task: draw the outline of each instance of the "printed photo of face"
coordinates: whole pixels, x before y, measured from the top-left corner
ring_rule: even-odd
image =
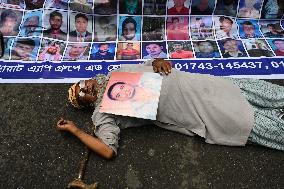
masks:
[[[241,57],[247,57],[247,54],[244,49],[242,42],[240,40],[230,39],[232,38],[228,38],[221,41],[219,41],[219,46],[220,46],[223,57],[224,58],[229,58],[234,57],[232,58]]]
[[[62,59],[62,55],[65,48],[66,44],[62,42],[51,40],[43,39],[43,40],[41,44],[41,49],[38,57],[38,61],[61,61]]]
[[[119,13],[122,14],[137,15],[141,15],[142,9],[142,1],[140,0],[119,0]]]
[[[257,24],[257,20],[238,20],[239,28],[240,37],[244,39],[255,38],[261,38],[262,36],[260,32],[259,25]]]
[[[284,39],[269,39],[268,41],[274,52],[276,56],[284,56]]]
[[[106,15],[116,14],[117,12],[117,0],[95,0],[94,3],[94,12],[95,14]]]
[[[34,11],[32,12],[26,12],[24,20],[21,27],[20,33],[19,35],[24,37],[35,36],[41,36],[42,30],[43,30],[42,25],[42,21],[41,16],[42,18],[42,12],[40,11]]]
[[[166,13],[166,8],[167,0],[144,0],[143,14],[146,15],[165,15]]]
[[[196,58],[220,58],[220,54],[216,43],[215,41],[195,41],[194,43],[193,41],[195,52]]]
[[[210,39],[214,39],[213,28],[213,23],[212,16],[191,16],[191,27],[190,25],[191,33],[191,37],[193,40]]]
[[[240,9],[239,7],[238,17],[245,18],[256,18],[254,19],[260,18],[260,12],[262,1],[260,0],[240,0]]]
[[[148,43],[143,43],[143,59],[147,59],[160,58],[167,58],[167,51],[165,42],[146,42]]]
[[[0,31],[2,32],[3,36],[14,36],[18,35],[19,29],[19,25],[22,19],[22,17],[23,13],[21,11],[6,9],[0,9]]]
[[[234,39],[238,38],[238,29],[236,23],[235,25],[235,20],[232,19],[234,18],[223,16],[219,16],[221,17],[216,17],[212,18],[214,19],[216,35],[216,38],[220,39],[227,38],[234,38]]]
[[[217,3],[216,8],[214,14],[215,15],[223,15],[235,17],[237,13],[238,0],[217,0]]]
[[[182,59],[193,58],[194,56],[192,51],[192,47],[190,42],[173,41],[170,41],[169,43],[168,41],[168,45],[170,58],[175,59]]]
[[[284,31],[281,26],[279,21],[273,20],[259,20],[259,24],[261,28],[261,32],[263,33],[264,37],[269,38],[280,38],[284,37],[283,34]]]
[[[45,4],[45,8],[49,8],[64,9],[68,9],[68,1],[70,0],[46,0]]]
[[[168,17],[167,20],[167,39],[170,40],[189,40],[189,25],[188,27],[189,22],[189,18],[186,16],[180,16],[178,17]]]
[[[242,40],[245,45],[247,51],[250,57],[270,57],[274,56],[273,52],[272,51],[268,45],[265,41],[264,39],[246,39]]]
[[[168,3],[168,9],[167,11],[168,15],[188,15],[189,13],[189,9],[190,1],[188,0],[170,0]]]
[[[70,25],[69,29],[70,29],[69,37],[69,41],[76,42],[91,42],[92,40],[92,33],[89,31],[92,31],[92,18],[87,16],[87,15],[80,13],[75,14],[70,14]]]
[[[117,51],[116,55],[118,60],[129,60],[140,59],[140,42],[119,42],[117,45]]]
[[[64,59],[65,60],[73,61],[82,60],[86,60],[88,59],[89,49],[89,44],[87,43],[73,43],[68,44],[65,52]]]
[[[138,41],[140,40],[141,22],[141,17],[121,17],[120,20],[119,36],[119,40],[122,41]]]
[[[191,11],[191,15],[212,15],[214,7],[215,7],[215,1],[205,0],[192,0]]]
[[[115,16],[96,16],[95,19],[95,34],[94,41],[116,41],[117,37],[117,17]]]
[[[16,60],[31,61],[35,60],[38,49],[39,43],[39,39],[36,39],[20,38],[16,40],[15,39],[13,48],[11,51],[11,60]]]
[[[157,17],[159,18],[153,17],[144,17],[143,20],[142,38],[145,41],[162,40],[166,39],[165,38],[165,18]]]
[[[44,20],[43,26],[47,26],[47,29],[43,31],[44,37],[46,37],[61,40],[66,41],[67,37],[67,12],[60,11],[56,10],[45,10],[44,15],[44,17],[43,22]]]
[[[70,0],[69,3],[69,5],[70,9],[75,11],[87,14],[92,14],[93,10],[92,11],[93,4],[93,0]]]
[[[264,0],[262,8],[262,14],[261,18],[268,19],[281,19],[283,17],[284,11],[284,1],[282,0]]]
[[[93,60],[113,60],[114,58],[115,48],[116,44],[114,43],[94,43],[93,45],[91,54],[90,59]]]

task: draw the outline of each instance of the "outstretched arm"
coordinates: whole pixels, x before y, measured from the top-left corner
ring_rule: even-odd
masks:
[[[98,138],[85,132],[78,128],[74,122],[68,120],[64,120],[62,117],[57,123],[57,129],[61,131],[67,131],[74,135],[75,136],[90,149],[99,155],[105,158],[106,159],[111,159],[114,155],[114,151],[108,146]]]

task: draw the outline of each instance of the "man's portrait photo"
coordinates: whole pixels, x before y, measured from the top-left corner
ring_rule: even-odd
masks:
[[[188,16],[180,16],[178,17],[167,17],[167,39],[170,40],[189,40],[189,21]]]
[[[94,0],[94,14],[107,15],[116,14],[117,12],[117,0]]]
[[[115,16],[95,16],[94,36],[94,41],[116,41],[117,37],[117,17]]]
[[[191,16],[190,19],[191,19],[190,24],[191,22],[190,30],[191,28],[191,38],[194,40],[214,39],[213,28],[213,23],[212,16]]]
[[[4,60],[9,60],[10,58],[10,53],[11,47],[13,43],[15,38],[13,37],[4,37],[4,52],[3,57],[0,58]]]
[[[68,9],[68,1],[70,0],[46,0],[45,3],[45,8],[49,8],[64,9]]]
[[[90,58],[90,60],[112,60],[114,59],[115,51],[116,44],[114,43],[93,43]]]
[[[62,40],[66,41],[67,37],[67,27],[68,23],[67,18],[67,12],[60,11],[54,10],[45,10],[44,15],[44,21],[43,26],[47,26],[46,30],[44,30],[43,35],[43,37],[51,38],[55,39]]]
[[[143,21],[142,36],[142,40],[145,41],[164,40],[165,38],[165,18],[163,17],[143,17]]]
[[[142,0],[119,0],[119,13],[122,14],[137,15],[141,15],[142,11]]]
[[[251,18],[251,19],[255,18],[260,18],[260,11],[262,3],[262,0],[239,0],[239,6],[238,17],[245,18]]]
[[[167,0],[144,0],[143,14],[146,15],[165,15],[166,13],[166,8]]]
[[[33,39],[27,38],[18,38],[14,40],[13,46],[11,50],[11,54],[10,59],[13,60],[31,61],[35,61],[37,56],[38,49],[40,44],[40,39],[38,38],[31,38]]]
[[[245,39],[243,40],[242,40],[245,46],[249,56],[252,57],[273,57],[274,55],[274,54],[270,48],[269,46],[264,39]]]
[[[25,4],[25,8],[29,10],[31,10],[43,8],[43,7],[45,0],[24,0]]]
[[[142,47],[142,49],[143,59],[147,59],[162,58],[168,58],[167,53],[166,42],[143,42]]]
[[[92,40],[92,17],[82,13],[78,13],[76,14],[68,14],[70,15],[70,19],[69,30],[70,30],[69,35],[69,41],[74,42],[91,42]]]
[[[281,19],[283,17],[284,11],[284,1],[282,0],[264,0],[262,8],[262,11],[261,18],[268,19]]]
[[[237,13],[237,9],[239,0],[217,0],[217,4],[214,12],[214,15],[223,15],[235,17]]]
[[[111,73],[109,81],[104,94],[100,109],[99,111],[102,112],[133,117],[137,117],[147,119],[155,120],[157,112],[160,93],[162,82],[162,76],[156,73],[151,73],[147,72],[141,73],[117,72]]]
[[[68,44],[65,51],[63,60],[73,61],[84,60],[88,60],[89,57],[90,43],[68,43]]]
[[[218,41],[219,46],[222,53],[223,58],[232,58],[243,57],[247,57],[247,53],[246,53],[243,45],[241,40],[231,39],[233,38],[229,38]]]
[[[208,41],[195,41],[193,42],[195,53],[196,58],[220,58],[220,54],[218,48],[218,47],[215,41],[211,41],[207,40]]]
[[[216,17],[213,17],[215,28],[214,26],[215,30],[216,37],[217,39],[230,38],[234,38],[234,39],[238,38],[238,28],[237,24],[236,24],[234,19],[230,17],[222,16],[219,17],[215,16]]]
[[[25,0],[2,0],[0,1],[2,4],[2,6],[7,7],[19,9],[25,9]]]
[[[74,11],[90,14],[94,13],[93,12],[93,0],[69,0],[69,8]]]
[[[284,31],[280,24],[279,20],[259,20],[259,23],[262,34],[263,32],[264,37],[269,38],[280,38],[284,37],[283,34]]]
[[[19,26],[22,20],[23,13],[22,11],[7,9],[0,9],[0,30],[4,37],[5,36],[17,36],[19,32]]]
[[[215,5],[215,0],[211,1],[213,0],[192,0],[191,9],[191,15],[212,15]]]
[[[115,43],[93,43],[92,49],[90,57],[90,60],[112,60],[114,59],[115,49]]]
[[[140,55],[141,50],[140,49],[140,42],[118,42],[117,47],[116,59],[121,60],[129,60],[140,59],[141,56]]]
[[[170,15],[189,15],[190,5],[190,0],[169,0],[167,6],[168,4],[167,14]]]
[[[192,50],[191,42],[189,41],[184,42],[182,41],[168,41],[168,44],[169,58],[174,59],[184,59],[193,58],[194,56],[194,54]]]
[[[260,30],[259,26],[257,22],[259,21],[255,20],[241,20],[239,19],[238,21],[240,38],[246,39],[253,38],[261,38],[262,36],[260,32]]]
[[[41,49],[38,57],[38,61],[61,61],[62,59],[62,57],[66,44],[62,42],[48,39],[43,39],[41,45]]]
[[[284,39],[268,39],[268,41],[271,47],[274,52],[275,55],[278,56],[284,56]]]
[[[25,14],[23,21],[21,25],[21,27],[20,31],[19,36],[25,37],[36,36],[41,36],[43,28],[42,25],[42,12],[41,10],[37,10],[35,11],[27,11]]]
[[[140,40],[141,26],[141,17],[139,16],[122,16],[120,17],[119,26],[119,41],[138,41]]]

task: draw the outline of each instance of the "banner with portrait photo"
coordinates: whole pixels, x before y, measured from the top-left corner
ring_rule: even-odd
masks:
[[[283,18],[284,0],[31,0],[0,0],[0,30],[4,37],[4,54],[0,61],[0,83],[9,82],[13,83],[22,82],[72,82],[81,79],[88,78],[100,73],[106,74],[124,64],[139,64],[149,59],[160,58],[171,60],[174,68],[188,72],[209,74],[222,76],[239,77],[270,78],[284,79],[284,22]]]

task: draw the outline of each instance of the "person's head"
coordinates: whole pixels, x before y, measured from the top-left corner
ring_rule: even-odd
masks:
[[[237,52],[239,50],[238,47],[238,42],[234,39],[226,39],[225,41],[224,39],[223,45],[224,49],[229,52]]]
[[[214,47],[212,43],[213,42],[207,41],[199,41],[201,42],[197,42],[197,44],[198,48],[201,53],[210,53],[214,52]]]
[[[126,48],[127,49],[131,50],[132,49],[133,49],[134,44],[132,43],[127,43]]]
[[[255,27],[252,22],[248,21],[244,21],[242,24],[244,33],[247,35],[254,35],[255,31]]]
[[[94,103],[96,102],[99,88],[100,88],[96,79],[91,79],[87,80],[82,80],[77,83],[74,84],[69,88],[68,93],[69,93],[68,97],[69,101],[74,107],[79,108],[84,108],[89,107]]]
[[[150,43],[146,45],[146,49],[147,53],[153,57],[155,57],[159,56],[159,55],[163,50],[163,46],[161,44],[157,43]]]
[[[88,18],[85,14],[79,13],[75,16],[75,26],[76,30],[80,33],[83,33],[87,31],[88,22]]]
[[[54,54],[59,53],[60,49],[60,44],[59,46],[58,42],[50,41],[48,44],[47,49],[47,53],[54,55]]]
[[[135,36],[137,29],[136,30],[137,25],[136,21],[131,17],[127,17],[122,23],[122,37],[123,35],[126,40],[132,40]]]
[[[179,18],[178,17],[173,17],[172,20],[173,27],[174,25],[175,27],[179,25]]]
[[[54,11],[50,13],[49,24],[50,22],[51,29],[55,30],[59,30],[60,29],[63,22],[62,18],[62,14],[57,11]]]
[[[105,43],[100,43],[98,46],[99,49],[97,50],[101,53],[105,53],[109,51],[109,44]]]
[[[117,82],[113,84],[109,87],[109,88],[107,92],[107,96],[112,100],[123,101],[129,100],[133,98],[135,94],[135,87],[129,84],[127,84],[124,82]]]
[[[31,39],[17,39],[16,43],[13,50],[13,55],[20,57],[22,59],[29,58],[31,54],[35,47],[35,41]]]
[[[183,7],[186,0],[173,0],[175,8],[176,7]]]
[[[276,39],[271,42],[274,44],[276,48],[282,52],[284,52],[284,40],[280,39]]]
[[[78,44],[72,44],[74,45],[70,46],[69,52],[69,56],[72,57],[77,57],[81,55],[83,53],[84,53],[87,47],[87,46],[86,44],[82,44],[78,43],[80,44],[76,43]]]
[[[276,30],[276,28],[274,24],[268,24],[267,27],[270,32],[275,32]]]
[[[27,30],[31,31],[35,31],[35,30],[39,25],[39,17],[37,16],[32,16],[30,17],[29,17],[25,20],[24,25],[24,26],[26,29]]]
[[[179,52],[179,51],[183,50],[183,46],[182,42],[174,42],[173,44],[173,48],[175,52]]]
[[[220,25],[220,29],[224,31],[226,33],[230,32],[230,31],[232,28],[233,22],[229,17],[221,16],[219,19]]]
[[[2,29],[0,29],[3,34],[4,35],[8,35],[12,32],[14,31],[15,27],[17,24],[17,14],[11,10],[7,9],[3,11],[0,16],[0,28]]]

